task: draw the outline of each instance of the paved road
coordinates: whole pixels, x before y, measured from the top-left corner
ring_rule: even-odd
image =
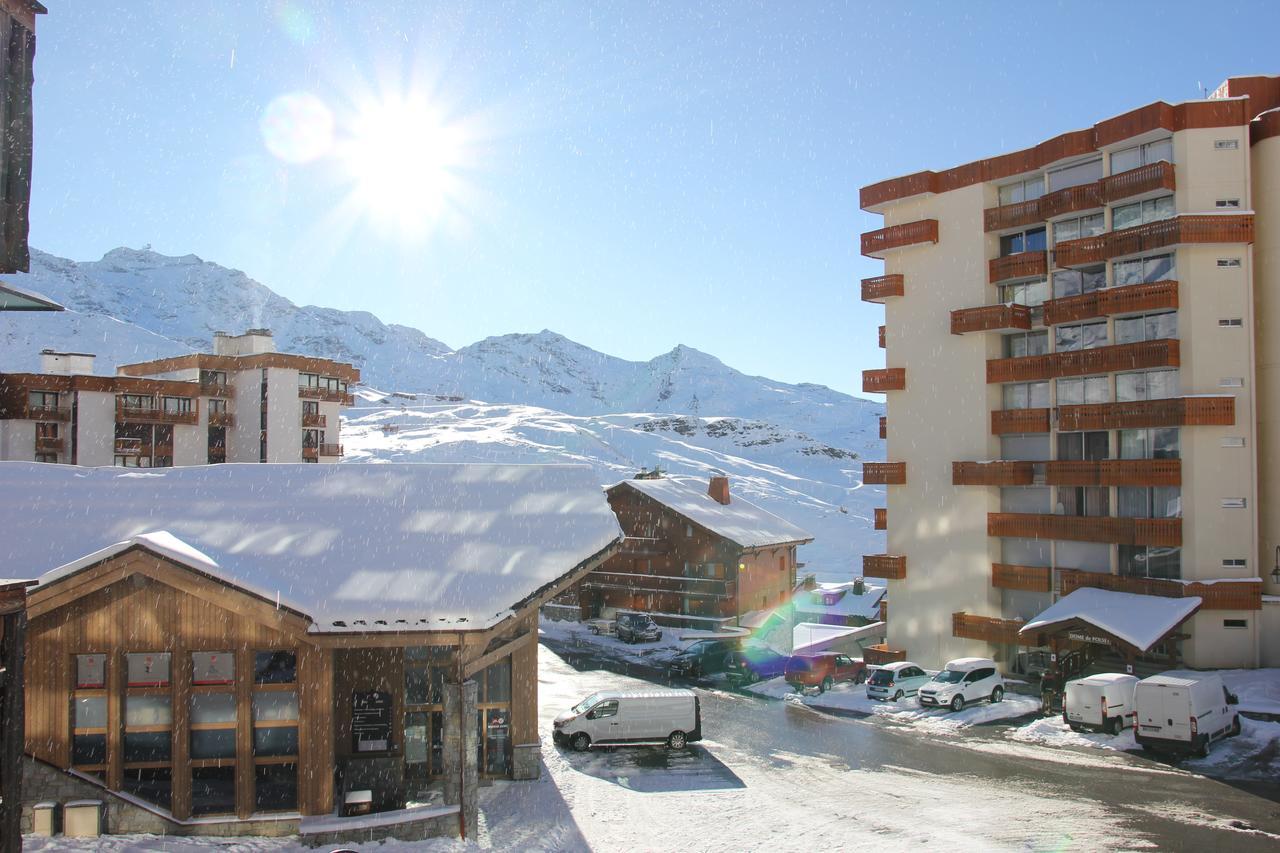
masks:
[[[708,789],[742,786],[733,764],[738,760],[781,769],[812,760],[832,771],[863,771],[859,784],[868,793],[859,810],[918,808],[919,788],[936,779],[941,797],[954,796],[955,782],[971,784],[976,796],[991,800],[991,792],[1033,793],[1049,806],[1037,816],[1008,813],[1009,831],[989,826],[1002,811],[988,808],[969,840],[1016,843],[1024,836],[1028,849],[1089,847],[1088,842],[1068,831],[1077,822],[1110,828],[1110,837],[1130,838],[1136,846],[1173,850],[1280,850],[1280,785],[1234,784],[1198,776],[1140,756],[1091,750],[1059,749],[1015,743],[1006,738],[1001,727],[986,727],[956,736],[923,735],[877,720],[836,718],[790,705],[699,686],[708,743],[700,762],[653,752],[620,750],[594,762],[592,774],[616,773],[634,785],[662,785],[662,774],[644,773],[667,765],[677,779],[690,772],[704,777],[671,784]],[[634,677],[662,680],[662,673],[638,665],[617,663],[591,651],[546,644],[576,669],[612,669]],[[956,835],[964,840],[969,816],[956,809]],[[1025,801],[1009,800],[1010,810],[1025,809]],[[903,803],[895,802],[898,789],[903,790]],[[1044,824],[1044,832],[1036,832],[1035,820]]]

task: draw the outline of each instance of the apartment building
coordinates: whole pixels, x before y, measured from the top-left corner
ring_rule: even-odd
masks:
[[[938,172],[921,172],[861,188],[861,208],[884,216],[884,227],[861,235],[862,254],[884,260],[884,275],[862,280],[862,299],[884,304],[886,368],[864,371],[863,390],[886,395],[887,462],[864,465],[864,482],[887,484],[887,553],[864,556],[864,575],[888,579],[893,612],[882,654],[934,664],[963,655],[993,655],[1012,670],[1038,650],[1057,664],[1198,667],[1280,665],[1280,501],[1274,476],[1280,452],[1280,337],[1267,331],[1280,322],[1280,77],[1230,78],[1210,98],[1173,105],[1157,102],[1029,148]]]
[[[164,467],[233,462],[337,462],[343,454],[339,436],[340,409],[354,402],[348,385],[359,381],[359,371],[350,364],[275,351],[272,334],[266,329],[252,329],[241,335],[214,334],[214,352],[119,366],[115,376],[95,376],[93,354],[42,351],[42,373],[0,373],[0,460],[55,462],[87,466]]]

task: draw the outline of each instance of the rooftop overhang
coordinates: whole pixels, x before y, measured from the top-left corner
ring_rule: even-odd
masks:
[[[37,293],[22,289],[5,282],[0,282],[0,311],[65,311],[64,306],[52,300]]]
[[[1022,627],[1018,633],[1023,642],[1032,643],[1041,635],[1055,636],[1087,642],[1108,643],[1132,655],[1141,655],[1173,636],[1201,608],[1202,600],[1198,597],[1168,598],[1082,587],[1065,596]]]

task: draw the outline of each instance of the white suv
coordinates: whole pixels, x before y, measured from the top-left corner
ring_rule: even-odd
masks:
[[[992,660],[981,658],[964,658],[951,661],[925,686],[919,689],[918,698],[921,706],[947,706],[953,711],[960,711],[969,703],[988,699],[993,703],[1002,701],[1005,692],[1002,678]]]

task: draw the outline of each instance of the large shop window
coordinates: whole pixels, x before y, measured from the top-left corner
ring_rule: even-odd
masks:
[[[297,684],[297,652],[286,651],[257,651],[254,658],[254,692],[252,702],[253,726],[253,748],[255,767],[255,811],[295,810],[297,806],[297,779],[299,707]]]
[[[421,646],[405,648],[405,758],[409,775],[418,779],[441,775],[443,771],[443,688],[446,676],[454,664],[454,648],[445,646]]]
[[[107,656],[103,653],[75,655],[75,689],[73,694],[71,711],[72,737],[71,765],[81,771],[105,778],[107,755]]]
[[[231,651],[192,652],[192,685],[190,703],[190,755],[192,770],[192,812],[195,816],[235,812],[235,780],[237,705],[234,691],[235,659]]]
[[[478,687],[478,722],[479,729],[478,762],[482,773],[491,776],[504,776],[510,772],[512,747],[510,735],[511,727],[511,659],[508,657],[491,665],[475,676]]]

